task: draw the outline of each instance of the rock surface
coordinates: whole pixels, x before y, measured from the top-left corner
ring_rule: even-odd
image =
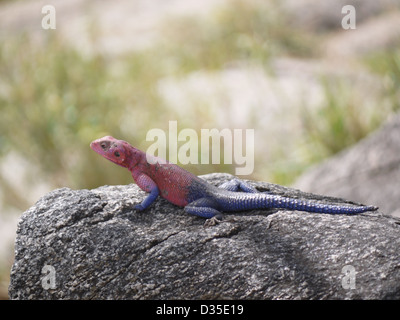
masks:
[[[106,186],[91,190],[57,189],[41,198],[35,205],[23,214],[19,223],[15,247],[15,261],[12,268],[9,295],[11,299],[400,299],[400,221],[374,212],[357,215],[336,215],[270,210],[225,215],[223,222],[214,226],[204,227],[204,219],[186,214],[182,210],[160,199],[145,212],[139,213],[132,210],[133,205],[143,199],[144,193],[135,184],[124,186]],[[339,199],[324,197],[266,183],[252,182],[258,188],[280,194],[332,202],[344,202]],[[212,183],[219,184],[231,177],[225,173],[202,176]]]
[[[386,214],[390,214],[400,217],[400,190],[399,186],[400,176],[400,113],[387,122],[384,126],[355,145],[309,170],[300,177],[293,186],[308,192],[317,192],[337,197],[341,197],[361,202],[369,202],[380,207],[381,211]]]

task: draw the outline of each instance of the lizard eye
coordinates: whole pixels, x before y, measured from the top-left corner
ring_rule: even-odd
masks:
[[[117,151],[115,151],[114,154],[116,157],[120,157],[120,153]]]
[[[101,148],[105,150],[107,146],[107,143],[105,142],[103,142],[100,144]]]

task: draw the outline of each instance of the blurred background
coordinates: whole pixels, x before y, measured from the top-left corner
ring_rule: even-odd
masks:
[[[241,178],[262,180],[381,206],[384,213],[400,215],[398,185],[400,162],[400,128],[393,124],[400,107],[400,0],[363,0],[356,1],[280,0],[126,0],[104,1],[87,0],[51,1],[28,0],[14,1],[0,0],[0,298],[6,299],[18,218],[44,194],[58,187],[91,189],[105,184],[126,184],[134,182],[127,171],[101,158],[88,147],[92,140],[108,134],[124,140],[145,151],[151,143],[145,141],[147,131],[155,127],[168,131],[168,121],[177,120],[179,130],[190,127],[200,134],[201,128],[255,129],[255,167],[253,175]],[[222,164],[184,166],[196,175],[214,172],[234,173],[235,165]],[[343,6],[351,4],[356,9],[356,29],[342,29]],[[53,5],[56,11],[56,29],[42,29],[43,5]],[[386,178],[388,166],[380,166],[392,151],[390,177]],[[349,186],[355,180],[364,188],[355,186],[337,193],[337,184]],[[368,179],[354,178],[352,172],[374,172]],[[379,177],[390,192],[378,187],[376,181]],[[371,191],[378,195],[372,204]],[[352,163],[348,170],[341,171],[348,163]]]

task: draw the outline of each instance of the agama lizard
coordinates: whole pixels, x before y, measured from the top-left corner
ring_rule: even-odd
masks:
[[[125,141],[115,139],[109,135],[100,139],[93,141],[90,145],[93,150],[107,159],[131,171],[133,178],[139,187],[150,194],[139,204],[134,208],[141,211],[149,207],[159,195],[173,204],[184,208],[187,213],[206,218],[221,218],[221,212],[233,212],[257,209],[266,209],[277,208],[310,212],[322,213],[352,214],[378,210],[376,206],[337,205],[327,204],[316,201],[296,199],[259,191],[247,183],[238,179],[234,179],[217,187],[178,166],[160,158],[148,155],[144,152],[135,148]]]

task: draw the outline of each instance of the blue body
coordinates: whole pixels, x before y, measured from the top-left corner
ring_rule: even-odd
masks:
[[[371,206],[339,205],[327,204],[316,201],[298,199],[280,196],[267,193],[262,193],[246,183],[237,179],[233,180],[217,188],[205,182],[193,181],[188,191],[188,199],[189,203],[185,208],[186,212],[206,218],[210,218],[220,214],[220,212],[226,212],[243,211],[255,209],[269,209],[278,208],[290,210],[295,210],[318,213],[343,214],[354,214],[369,211],[377,210],[377,207]]]

